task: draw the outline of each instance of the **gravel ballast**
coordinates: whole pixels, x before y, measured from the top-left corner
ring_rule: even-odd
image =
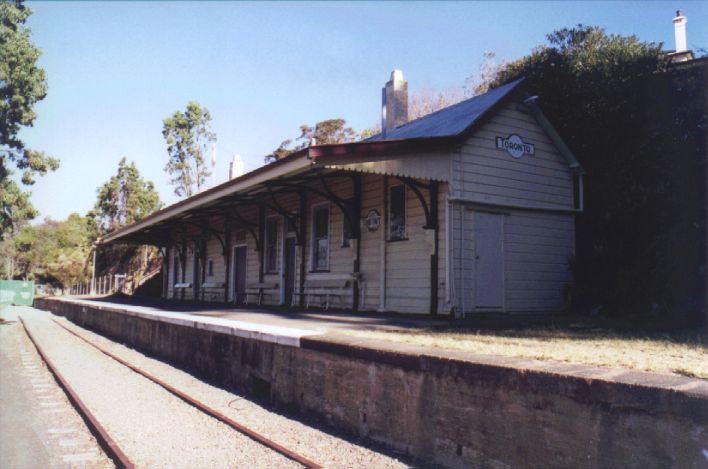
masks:
[[[47,313],[34,311],[29,314],[23,312],[22,316],[28,327],[49,357],[81,398],[137,467],[161,468],[232,467],[299,467],[299,465],[236,431],[187,404],[160,387],[123,366],[54,324]]]
[[[17,319],[16,312],[30,310],[26,308],[8,306],[2,310],[2,317],[11,321],[0,326],[0,468],[33,468],[37,467],[99,469],[114,468],[113,464],[104,453],[46,366]]]
[[[206,383],[161,361],[150,358],[136,351],[77,326],[63,318],[53,316],[48,313],[35,310],[31,319],[49,330],[59,330],[53,334],[62,337],[61,341],[68,341],[67,335],[73,339],[72,345],[82,344],[81,355],[101,362],[100,369],[108,367],[103,360],[112,360],[60,328],[48,318],[53,317],[62,324],[125,360],[184,392],[229,417],[283,446],[327,467],[372,467],[381,468],[408,467],[405,463],[376,449],[368,447],[361,442],[348,440],[299,421],[281,415],[243,397]],[[264,458],[255,454],[250,461],[228,460],[209,462],[210,467],[220,467],[247,464],[262,467],[286,467],[294,463],[276,453],[276,458],[281,458],[282,462]],[[152,434],[135,427],[135,431],[150,439],[159,437],[160,430],[152,430]],[[182,459],[167,465],[160,460],[158,466],[187,467]],[[95,383],[93,387],[86,384],[95,393],[99,393],[106,383]],[[133,394],[133,382],[138,376],[123,367],[134,376],[126,390]],[[156,406],[149,415],[160,416],[161,412]],[[194,428],[194,432],[205,433],[202,426],[198,424]],[[142,396],[143,386],[138,386],[136,396]],[[122,436],[110,434],[122,445]],[[175,440],[170,438],[166,444],[174,448]],[[93,352],[84,354],[84,348],[89,348]],[[204,467],[205,461],[199,460],[198,466]],[[249,443],[261,446],[247,438]],[[132,454],[126,447],[126,453]],[[113,361],[116,366],[122,366]],[[150,462],[150,467],[156,466]]]

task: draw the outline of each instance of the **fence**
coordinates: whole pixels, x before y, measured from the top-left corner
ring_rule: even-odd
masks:
[[[107,295],[121,291],[125,282],[126,276],[125,274],[116,274],[112,275],[107,275],[95,278],[92,286],[92,282],[86,282],[73,285],[69,290],[69,294],[74,296],[87,295]]]

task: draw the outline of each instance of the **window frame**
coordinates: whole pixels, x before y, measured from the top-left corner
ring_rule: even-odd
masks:
[[[264,274],[277,274],[279,271],[278,247],[280,222],[280,217],[276,216],[270,216],[265,218],[264,236],[265,234],[264,247]],[[269,224],[274,222],[275,226],[274,232],[275,234],[275,239],[271,239],[271,233],[269,233]],[[274,250],[271,255],[270,250],[272,247]],[[274,265],[270,265],[271,261]]]
[[[312,205],[311,214],[311,247],[312,251],[311,258],[311,272],[329,272],[330,266],[331,240],[331,204],[327,202]],[[326,239],[324,238],[316,238],[316,218],[315,213],[321,210],[326,210],[327,214],[327,234],[326,238],[327,242],[327,253],[323,267],[316,265],[320,259],[317,256],[317,243],[319,239]]]
[[[408,240],[407,206],[407,189],[406,185],[401,183],[401,184],[390,185],[388,188],[387,201],[388,206],[387,209],[387,241],[392,242],[404,241]],[[393,237],[392,232],[392,203],[393,199],[391,191],[400,187],[403,191],[403,235]]]

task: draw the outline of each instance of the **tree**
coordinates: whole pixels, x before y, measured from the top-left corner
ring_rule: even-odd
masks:
[[[73,212],[65,221],[58,222],[48,219],[43,223],[37,226],[26,226],[12,239],[14,259],[13,264],[14,276],[52,284],[66,288],[76,283],[86,281],[90,275],[88,261],[91,248],[90,235],[90,220]]]
[[[201,191],[211,173],[205,161],[208,144],[216,141],[216,136],[210,129],[211,117],[209,111],[196,102],[188,102],[185,112],[177,111],[171,116],[163,120],[163,136],[166,142],[169,159],[165,169],[172,177],[171,184],[175,186],[175,195],[189,197]]]
[[[162,204],[153,183],[143,179],[134,163],[128,164],[126,158],[122,158],[115,175],[97,189],[97,198],[94,208],[88,215],[93,224],[89,236],[92,243],[96,238],[128,224],[133,223],[161,208]],[[153,247],[115,244],[100,247],[96,256],[96,276],[119,273],[126,274],[139,278],[158,256],[158,250]],[[66,266],[71,259],[67,257],[63,261]]]
[[[498,64],[496,61],[496,53],[492,51],[485,51],[483,54],[483,59],[479,66],[478,74],[468,77],[465,87],[464,93],[466,97],[471,97],[486,93],[490,88],[490,84],[497,79],[497,76],[505,65],[505,63]]]
[[[266,163],[278,160],[294,152],[307,147],[314,142],[317,144],[331,144],[351,142],[357,139],[357,133],[350,127],[346,127],[346,120],[340,118],[324,120],[316,123],[314,127],[304,124],[300,126],[300,136],[295,140],[296,144],[293,147],[293,141],[289,139],[282,142],[281,145],[270,154],[265,157]]]
[[[119,163],[117,173],[97,189],[98,196],[93,210],[89,213],[100,233],[107,233],[127,224],[132,223],[161,208],[162,204],[153,183],[142,178],[134,162],[128,164],[125,156]]]
[[[18,195],[21,191],[18,185],[9,180],[11,171],[7,163],[12,163],[22,171],[22,184],[33,185],[35,175],[43,175],[58,168],[59,161],[40,152],[26,148],[23,142],[19,139],[18,134],[22,127],[32,126],[36,117],[33,106],[46,96],[47,89],[45,71],[36,65],[41,52],[31,41],[30,36],[31,30],[24,25],[32,11],[20,2],[1,1],[0,6],[0,154],[0,187],[3,193],[12,192],[12,197],[3,197],[2,219],[0,223],[0,239],[19,228],[18,222],[36,217],[36,212],[29,203],[28,194]],[[15,207],[14,202],[21,203]]]
[[[540,96],[540,106],[574,152],[587,172],[585,187],[585,210],[577,218],[576,258],[574,262],[575,298],[580,305],[590,308],[600,305],[619,314],[678,311],[676,294],[678,282],[670,281],[675,274],[676,244],[693,247],[683,272],[691,271],[684,282],[695,283],[700,271],[701,231],[705,229],[705,219],[700,217],[698,208],[690,214],[681,215],[692,199],[680,196],[685,186],[698,187],[697,175],[704,174],[706,113],[705,68],[698,64],[687,71],[671,68],[660,44],[641,41],[634,36],[607,35],[600,27],[578,25],[547,35],[548,45],[538,47],[529,55],[501,67],[490,85],[494,87],[524,75],[529,92]],[[703,74],[689,84],[677,85],[671,75],[693,73]],[[679,239],[671,231],[683,221],[688,220]],[[683,305],[685,311],[700,309],[695,303]]]
[[[465,97],[462,89],[451,88],[441,91],[436,91],[430,88],[423,88],[412,94],[409,101],[409,120],[414,120],[459,102],[463,100]]]
[[[23,190],[9,177],[0,180],[0,234],[10,234],[18,232],[29,220],[33,219],[37,216],[37,212],[29,200],[30,193]],[[3,237],[4,236],[0,236],[0,241]]]

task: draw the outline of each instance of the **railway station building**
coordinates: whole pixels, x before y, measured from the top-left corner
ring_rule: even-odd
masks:
[[[527,95],[522,78],[413,121],[408,121],[407,85],[400,71],[394,71],[383,89],[382,133],[359,142],[311,146],[165,208],[104,237],[99,243],[134,243],[160,246],[163,254],[163,297],[168,299],[270,306],[282,306],[465,316],[481,312],[560,311],[570,279],[569,262],[574,254],[574,215],[582,210],[582,168],[538,107],[537,97]]]

